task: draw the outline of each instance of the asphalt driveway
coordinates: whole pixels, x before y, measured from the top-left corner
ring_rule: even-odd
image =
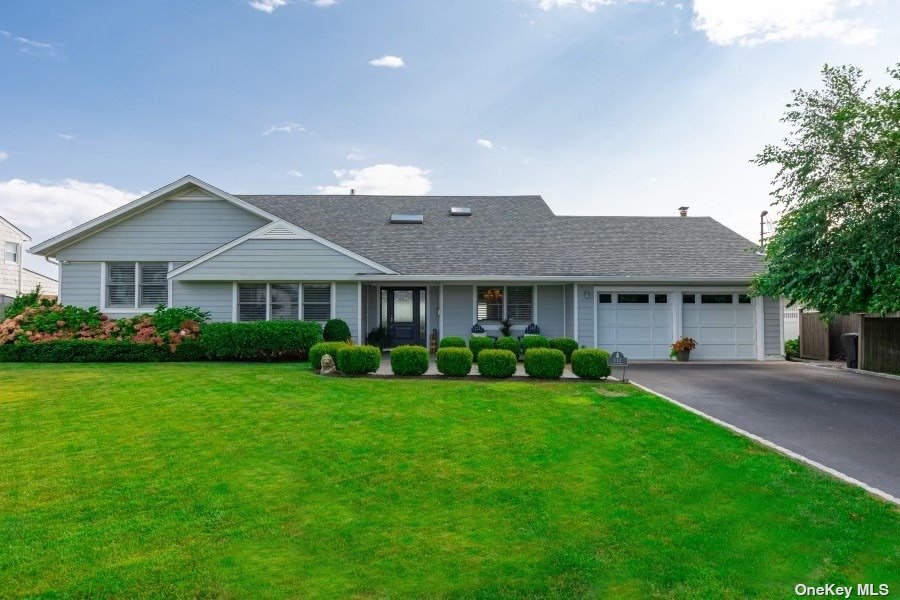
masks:
[[[634,364],[628,368],[628,378],[657,392],[850,476],[896,497],[900,497],[900,381],[793,363],[706,364],[698,363],[656,363]]]

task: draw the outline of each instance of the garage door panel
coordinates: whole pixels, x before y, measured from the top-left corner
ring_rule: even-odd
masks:
[[[701,309],[702,326],[716,326],[720,325],[730,327],[735,327],[737,320],[736,312],[732,309],[727,309],[723,310],[716,307],[709,310],[705,310]]]
[[[672,315],[670,305],[618,303],[618,294],[614,294],[615,301],[607,303],[597,303],[597,345],[609,351],[620,351],[630,358],[639,359],[667,358],[672,338]]]
[[[700,328],[700,332],[699,335],[703,343],[711,343],[726,342],[735,343],[737,340],[737,334],[735,328],[731,327],[707,327],[705,326]]]
[[[740,343],[746,343],[755,344],[756,332],[754,327],[739,327],[737,330],[737,341]]]
[[[755,312],[752,310],[738,310],[737,317],[737,325],[744,327],[748,327],[754,330],[755,322]]]
[[[623,353],[628,357],[634,359],[648,359],[653,358],[651,345],[643,344],[634,344],[618,343],[615,349]]]
[[[756,341],[755,312],[751,304],[704,304],[699,302],[695,304],[687,304],[683,306],[683,335],[694,338],[698,344],[696,349],[691,354],[692,358],[703,359],[754,359],[756,352]],[[696,299],[700,300],[699,293]]]
[[[699,313],[697,310],[685,308],[683,312],[683,330],[690,328],[698,327],[700,323],[700,318]]]
[[[620,309],[616,310],[616,321],[617,325],[625,326],[632,325],[647,325],[651,318],[651,312],[648,310],[634,310],[624,309]]]

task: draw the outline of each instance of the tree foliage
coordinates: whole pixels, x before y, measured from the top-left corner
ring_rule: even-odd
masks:
[[[765,271],[753,282],[757,294],[787,297],[791,302],[814,308],[827,316],[857,312],[885,313],[900,310],[900,88],[889,85],[869,92],[870,83],[862,78],[862,70],[851,66],[834,67],[826,65],[823,69],[824,89],[812,91],[795,90],[782,120],[790,129],[781,145],[769,145],[753,160],[756,164],[778,166],[774,180],[773,203],[783,211],[776,231],[765,248]],[[900,80],[900,64],[888,71],[894,83]]]

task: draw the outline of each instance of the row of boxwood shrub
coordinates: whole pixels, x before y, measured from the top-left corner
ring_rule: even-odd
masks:
[[[511,351],[516,357],[523,356],[529,349],[542,348],[551,348],[563,352],[566,364],[571,362],[571,353],[579,347],[575,339],[561,337],[549,339],[541,335],[527,335],[522,338],[521,344],[518,339],[513,337],[502,337],[495,339],[485,336],[471,336],[468,345],[473,354],[475,362],[479,362],[479,356],[482,350],[491,349],[499,349]],[[465,341],[460,337],[448,337],[441,340],[441,347],[465,347]]]
[[[187,339],[181,342],[173,353],[168,345],[116,340],[61,340],[37,343],[25,342],[0,345],[0,362],[38,362],[53,363],[76,362],[160,362],[213,360],[218,361],[265,361],[307,358],[310,348],[322,340],[322,328],[319,323],[303,321],[262,321],[249,323],[209,323],[201,325],[199,339]]]

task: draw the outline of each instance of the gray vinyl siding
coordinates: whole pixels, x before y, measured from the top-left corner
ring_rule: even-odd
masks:
[[[781,321],[782,317],[779,299],[765,297],[763,302],[764,324],[764,351],[765,355],[783,355],[783,349],[781,346]]]
[[[380,311],[380,300],[378,292],[378,287],[375,285],[370,285],[365,288],[367,295],[367,304],[366,308],[367,316],[367,329],[370,330],[379,326],[381,318]]]
[[[56,257],[61,260],[129,261],[190,261],[256,229],[268,222],[256,215],[223,200],[199,201],[169,200],[64,248],[56,253]]]
[[[358,303],[359,299],[358,284],[354,283],[337,283],[335,286],[335,313],[334,317],[345,321],[348,325],[350,329],[353,341],[360,344],[358,333],[359,319],[359,308]]]
[[[551,286],[537,285],[537,310],[536,323],[540,328],[541,334],[547,337],[559,337],[564,336],[564,289],[562,285]]]
[[[565,337],[574,338],[574,307],[573,296],[574,284],[568,284],[564,286],[564,304],[565,326]]]
[[[439,286],[432,286],[427,289],[428,323],[429,328],[427,332],[428,340],[430,342],[432,332],[439,330],[439,316],[438,312],[439,306],[439,298],[440,290]]]
[[[378,272],[370,267],[331,248],[312,240],[249,239],[175,277],[179,280],[206,281],[238,280],[243,281],[331,281],[337,279],[352,279],[356,274]]]
[[[233,315],[233,286],[231,282],[187,282],[175,281],[173,285],[173,306],[178,307],[198,307],[211,313],[210,320],[220,322],[231,322]]]
[[[60,264],[61,303],[85,308],[94,307],[99,307],[101,298],[100,280],[101,264],[93,261],[84,263]]]
[[[461,336],[468,340],[471,334],[471,329],[475,321],[473,310],[473,289],[471,285],[445,285],[443,289],[444,300],[442,309],[443,315],[443,337],[454,336]]]
[[[595,328],[594,317],[594,301],[593,286],[589,285],[577,285],[578,321],[578,335],[577,339],[580,346],[594,347]],[[588,299],[584,298],[584,293],[588,291]]]

